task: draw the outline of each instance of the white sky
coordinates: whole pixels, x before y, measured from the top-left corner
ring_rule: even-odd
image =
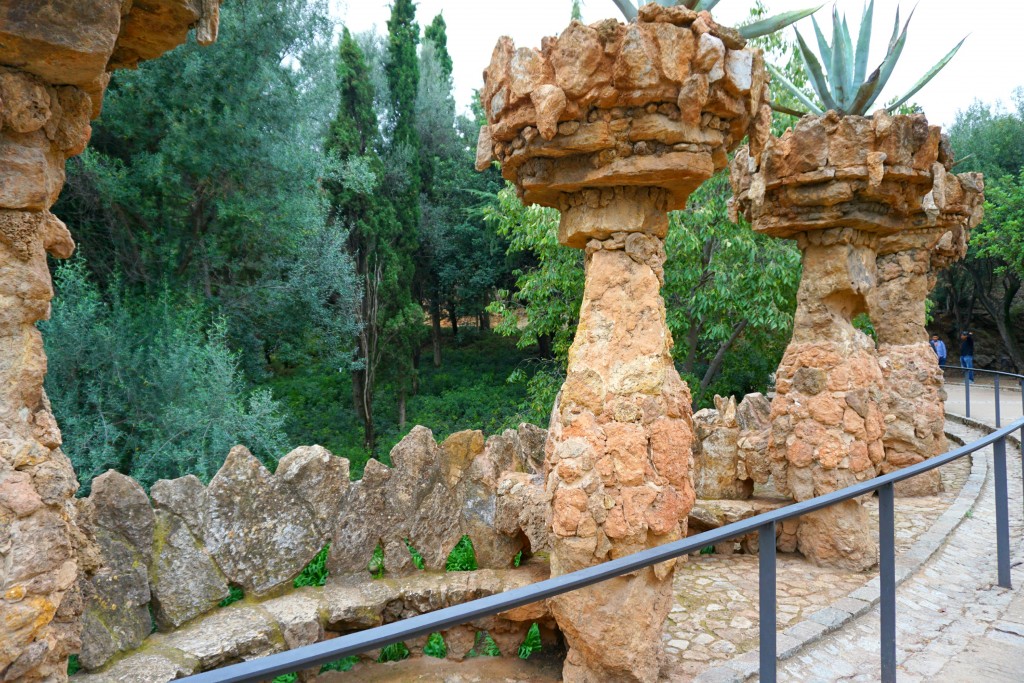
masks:
[[[971,36],[948,66],[912,99],[924,108],[931,122],[945,126],[953,122],[956,111],[969,105],[975,99],[1008,102],[1013,89],[1024,85],[1024,36],[1024,3],[1020,0],[920,0],[908,33],[908,40],[902,57],[882,97],[883,101],[902,94],[967,33]],[[539,46],[542,36],[555,34],[568,25],[572,0],[418,0],[417,18],[421,26],[428,23],[441,11],[448,26],[448,46],[454,62],[455,97],[460,107],[467,107],[473,90],[482,86],[482,71],[489,61],[494,44],[500,35],[510,35],[518,46]],[[389,0],[330,0],[334,19],[358,33],[375,27],[384,34],[390,11]],[[875,0],[875,33],[869,70],[878,65],[890,34],[898,0]],[[622,18],[612,0],[582,0],[583,21],[589,23],[608,17]],[[723,25],[742,22],[751,3],[746,0],[723,0],[713,13]],[[846,13],[855,34],[862,13],[862,0],[836,0],[841,14]],[[806,7],[823,0],[765,0],[772,13]],[[815,16],[831,41],[830,2]],[[809,18],[798,24],[805,39],[814,36]],[[901,2],[901,15],[913,8],[913,0]]]

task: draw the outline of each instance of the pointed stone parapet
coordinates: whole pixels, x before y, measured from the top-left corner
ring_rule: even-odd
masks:
[[[53,290],[46,257],[69,258],[75,247],[67,227],[49,211],[65,182],[65,160],[83,151],[91,135],[90,119],[98,115],[111,69],[155,56],[183,42],[194,24],[208,40],[216,34],[218,0],[54,0],[47,2],[0,0],[0,395],[0,681],[61,681],[67,678],[67,655],[81,650],[82,612],[104,597],[97,593],[82,597],[81,576],[99,569],[95,546],[78,522],[89,514],[88,505],[74,500],[78,485],[71,463],[61,449],[61,436],[43,388],[47,360],[36,322],[48,318]],[[115,63],[117,54],[126,55],[122,63]]]
[[[936,163],[933,170],[934,188],[924,201],[928,226],[883,237],[879,242],[877,262],[878,284],[869,300],[869,311],[878,339],[878,353],[887,395],[886,428],[884,437],[885,455],[880,471],[885,473],[917,463],[946,451],[948,447],[944,432],[944,402],[943,375],[925,329],[927,295],[934,288],[938,272],[966,255],[969,232],[983,217],[983,178],[977,173],[949,174],[943,164]],[[933,495],[941,492],[941,477],[937,469],[897,484],[897,493],[901,495]]]
[[[748,134],[755,147],[767,140],[771,116],[767,101],[763,60],[734,30],[718,26],[708,13],[650,4],[641,7],[639,21],[625,25],[611,19],[588,26],[575,22],[557,37],[544,38],[541,49],[516,48],[508,37],[498,40],[481,95],[489,119],[480,136],[476,163],[481,170],[497,159],[504,177],[514,183],[523,201],[560,209],[559,242],[585,251],[586,280],[576,337],[569,353],[566,379],[552,412],[545,461],[546,493],[550,500],[551,574],[560,575],[683,537],[694,498],[692,481],[693,435],[690,391],[675,369],[661,288],[669,210],[683,209],[691,192],[727,164],[727,154]],[[552,610],[570,646],[563,672],[565,681],[653,681],[658,679],[662,648],[661,631],[672,602],[673,563],[665,564],[552,599]]]
[[[881,239],[931,224],[934,176],[948,155],[937,126],[929,126],[922,115],[892,117],[880,110],[871,117],[840,116],[834,111],[819,117],[806,116],[780,138],[768,140],[760,154],[739,150],[732,164],[733,211],[744,215],[758,232],[795,240],[803,253],[803,273],[798,293],[793,336],[776,375],[776,395],[772,404],[773,429],[767,451],[777,488],[801,501],[874,477],[883,470],[886,454],[884,437],[890,397],[874,341],[851,324],[856,315],[869,312],[878,293],[877,256]],[[858,501],[804,516],[797,534],[798,549],[814,562],[863,570],[876,562],[877,550],[869,530],[867,515]]]

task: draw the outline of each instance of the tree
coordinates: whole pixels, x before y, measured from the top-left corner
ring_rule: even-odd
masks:
[[[165,56],[114,76],[105,98],[103,115],[95,122],[91,146],[83,156],[68,163],[68,186],[55,210],[74,226],[77,240],[102,291],[119,278],[134,292],[159,291],[166,285],[185,296],[195,294],[205,308],[223,313],[229,345],[242,352],[242,362],[250,378],[262,378],[273,363],[294,363],[313,349],[345,355],[355,331],[352,265],[345,252],[325,246],[338,237],[328,233],[326,198],[318,182],[331,172],[318,148],[332,108],[323,90],[329,86],[331,24],[322,0],[270,0],[224,4],[220,40],[203,49],[192,40]]]
[[[404,336],[415,322],[419,307],[411,299],[407,277],[412,268],[409,256],[402,248],[404,230],[390,198],[380,191],[386,168],[377,150],[381,144],[370,73],[360,47],[345,28],[339,46],[337,68],[338,112],[330,127],[326,144],[327,153],[337,161],[339,172],[326,184],[331,194],[331,219],[348,234],[348,251],[352,256],[361,287],[361,298],[357,310],[360,325],[352,374],[353,404],[364,430],[364,446],[372,451],[376,444],[374,398],[381,366],[406,346]]]
[[[986,174],[986,212],[984,220],[971,234],[969,253],[964,261],[953,266],[941,276],[942,286],[937,293],[942,303],[955,310],[958,323],[966,317],[968,322],[975,303],[980,303],[998,331],[1008,356],[1019,371],[1024,369],[1024,349],[1018,336],[1021,314],[1016,302],[1024,275],[1024,232],[1021,209],[1024,193],[1022,186],[1024,167],[1024,89],[1018,89],[1014,95],[1015,111],[1002,111],[978,102],[959,114],[950,132],[951,143],[960,160],[956,171],[976,170]]]

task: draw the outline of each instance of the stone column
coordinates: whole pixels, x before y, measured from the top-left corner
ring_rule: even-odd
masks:
[[[870,301],[870,314],[878,339],[878,354],[885,381],[886,405],[885,456],[879,471],[885,473],[917,463],[946,451],[948,447],[944,432],[944,402],[943,375],[934,352],[927,341],[925,300],[934,287],[938,271],[966,255],[968,231],[982,219],[983,183],[980,174],[947,175],[943,165],[936,163],[930,220],[934,227],[906,231],[881,239],[877,261],[878,286]],[[941,478],[937,469],[897,484],[897,493],[904,495],[933,495],[941,492]]]
[[[64,184],[66,159],[81,152],[89,141],[91,117],[98,116],[110,69],[138,64],[182,43],[191,27],[197,25],[201,40],[212,42],[217,30],[217,2],[182,3],[178,0],[84,0],[80,2],[26,3],[22,0],[0,0],[0,213],[0,681],[65,681],[68,655],[79,650],[83,601],[78,581],[82,573],[95,569],[96,551],[79,527],[78,518],[89,510],[74,501],[78,484],[70,461],[61,450],[61,436],[43,388],[47,360],[36,323],[48,317],[53,293],[46,255],[67,259],[75,247],[67,227],[49,211]]]
[[[883,380],[872,339],[852,326],[852,318],[866,310],[866,296],[875,283],[875,238],[853,229],[836,229],[798,234],[797,242],[803,253],[803,273],[798,293],[793,336],[776,374],[776,396],[772,403],[772,437],[768,451],[777,488],[800,502],[875,476],[884,454],[882,439],[884,426],[880,403],[883,397]],[[859,502],[849,502],[801,517],[797,540],[800,551],[814,562],[863,569],[876,563],[876,550],[866,514]]]
[[[776,486],[801,501],[877,475],[887,455],[883,439],[892,392],[887,386],[873,341],[850,324],[858,313],[878,311],[877,271],[876,257],[880,240],[931,226],[939,203],[936,179],[951,161],[938,127],[930,126],[922,115],[892,117],[880,109],[872,117],[842,116],[833,111],[819,117],[806,116],[779,138],[769,139],[761,151],[736,153],[730,178],[735,192],[734,210],[742,211],[756,231],[796,240],[803,252],[803,268],[793,335],[777,374],[777,393],[772,405],[773,432],[768,450]],[[863,569],[873,564],[877,553],[861,503],[851,501],[802,518],[797,536],[799,550],[814,562]]]
[[[566,211],[561,225],[593,225],[592,234],[609,235],[604,239],[592,238],[586,245],[586,280],[579,325],[569,356],[566,380],[552,413],[546,460],[547,493],[552,497],[552,575],[562,574],[680,538],[685,532],[685,519],[695,500],[688,470],[693,441],[690,392],[675,369],[671,355],[672,341],[660,292],[664,254],[662,240],[667,228],[664,191],[617,187],[603,206],[596,190],[581,192]],[[571,647],[564,674],[566,680],[652,680],[657,677],[661,646],[660,630],[671,606],[672,562],[624,578],[567,594],[551,602],[555,616]]]
[[[551,501],[552,574],[559,575],[675,539],[685,534],[685,520],[693,504],[691,397],[671,362],[672,341],[660,292],[668,211],[684,208],[690,193],[727,164],[727,153],[748,135],[756,147],[767,139],[771,118],[761,54],[747,47],[735,31],[717,25],[709,13],[644,4],[637,21],[625,25],[610,19],[587,27],[575,21],[558,36],[543,39],[541,49],[516,48],[508,37],[499,40],[486,73],[482,99],[488,118],[478,144],[477,167],[482,170],[497,158],[504,177],[514,183],[524,202],[558,208],[562,213],[558,238],[563,245],[586,250],[586,281],[577,334],[569,354],[567,377],[553,411],[546,451],[546,493]],[[667,564],[553,600],[553,611],[570,647],[563,673],[566,681],[655,681],[661,661],[661,630],[671,604],[673,566]]]

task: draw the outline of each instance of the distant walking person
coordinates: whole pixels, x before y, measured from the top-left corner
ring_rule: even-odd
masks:
[[[938,359],[938,364],[941,366],[945,366],[947,361],[947,350],[943,341],[941,341],[938,335],[932,335],[930,344]]]
[[[968,331],[963,331],[960,335],[960,365],[967,370],[966,382],[974,382],[973,364],[974,350],[974,344],[973,335]]]

